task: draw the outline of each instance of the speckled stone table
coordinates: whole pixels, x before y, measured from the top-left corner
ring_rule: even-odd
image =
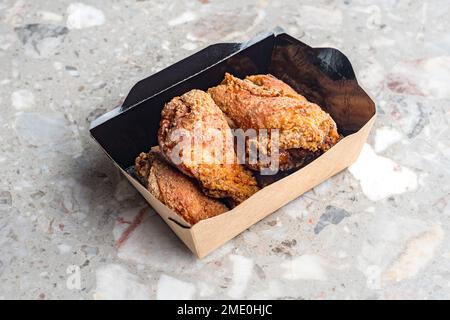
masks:
[[[449,3],[445,0],[421,1],[344,1],[218,1],[84,0],[82,4],[63,0],[2,0],[0,9],[0,297],[41,299],[178,298],[412,299],[450,299],[450,36]],[[126,181],[90,137],[88,131],[90,121],[119,104],[135,82],[212,43],[228,41],[242,41],[278,25],[310,45],[337,47],[348,55],[362,84],[377,102],[378,120],[358,161],[351,167],[282,208],[204,259],[197,260]]]

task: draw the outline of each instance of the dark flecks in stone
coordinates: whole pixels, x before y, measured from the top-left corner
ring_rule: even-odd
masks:
[[[272,247],[272,252],[279,254],[283,254],[290,257],[292,255],[290,251],[293,247],[297,245],[297,240],[293,239],[290,240],[285,240],[280,243],[282,244],[273,248]]]
[[[286,247],[290,248],[296,245],[297,243],[298,242],[294,239],[290,240],[286,240],[282,242],[282,245]]]
[[[255,272],[258,277],[262,280],[266,279],[266,276],[264,271],[261,266],[260,266],[257,264],[255,264]]]
[[[423,107],[421,103],[418,103],[417,105],[418,107],[419,115],[417,123],[414,126],[410,133],[408,133],[408,138],[413,138],[420,134],[424,127],[429,123],[429,119],[427,114],[423,111]]]
[[[321,216],[318,223],[316,225],[314,229],[314,234],[319,234],[324,228],[330,224],[332,224],[336,225],[341,222],[344,218],[350,216],[350,213],[348,212],[344,209],[330,205],[328,206],[327,206],[325,211]]]
[[[14,241],[18,241],[19,238],[18,237],[16,233],[11,229],[8,234],[7,237]]]
[[[10,192],[8,191],[0,191],[0,209],[4,208],[8,208],[12,206],[12,197]]]
[[[276,253],[280,253],[283,252],[283,248],[279,247],[274,247],[276,248],[272,248],[272,251]]]
[[[268,224],[268,225],[272,227],[276,225],[277,223],[277,221],[273,220],[266,223]]]
[[[99,250],[97,247],[92,247],[87,245],[83,245],[81,246],[81,250],[85,255],[85,256],[89,258],[90,257],[96,256],[98,254]]]
[[[36,192],[35,192],[30,195],[32,199],[36,200],[43,197],[46,194],[42,191],[40,190]]]
[[[55,38],[66,35],[70,31],[67,27],[57,25],[49,24],[40,24],[36,23],[34,24],[28,24],[14,29],[17,35],[20,40],[24,45],[31,44],[34,49],[39,53],[38,43],[44,39],[49,38]]]
[[[274,248],[272,248],[272,252],[276,253],[277,254],[283,254],[289,257],[293,256],[292,255],[290,251],[289,252],[289,248],[282,246],[278,246]]]
[[[91,122],[106,112],[108,110],[105,108],[97,108],[95,109],[89,113],[86,119],[87,122]]]

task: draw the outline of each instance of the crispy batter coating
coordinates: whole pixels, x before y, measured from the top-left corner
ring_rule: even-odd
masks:
[[[302,166],[306,161],[298,155],[311,156],[317,156],[329,149],[339,140],[336,124],[329,114],[324,111],[317,105],[310,102],[304,97],[296,92],[287,84],[271,75],[257,75],[249,76],[243,80],[226,73],[224,80],[221,84],[208,90],[208,92],[219,107],[232,121],[235,126],[244,130],[251,129],[279,129],[279,164],[282,171]],[[264,164],[259,163],[248,167],[258,171]],[[298,149],[302,152],[293,151]]]
[[[226,206],[216,199],[210,198],[203,194],[196,181],[184,175],[175,168],[169,165],[158,152],[152,151],[148,153],[142,153],[135,159],[135,170],[139,179],[151,193],[168,207],[184,218],[186,221],[192,225],[203,219],[206,219],[228,211]]]
[[[158,136],[159,145],[163,154],[167,160],[175,165],[185,174],[198,180],[207,195],[218,198],[229,198],[235,204],[239,204],[259,190],[256,180],[248,170],[237,162],[233,146],[233,137],[229,126],[222,112],[207,93],[200,90],[192,90],[179,97],[175,97],[163,108]]]

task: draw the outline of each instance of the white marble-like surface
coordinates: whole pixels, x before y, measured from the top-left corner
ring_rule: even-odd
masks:
[[[356,0],[334,1],[234,1],[205,0],[199,1],[107,0],[74,2],[66,0],[2,0],[0,4],[0,223],[0,298],[58,299],[161,298],[289,298],[316,299],[450,299],[450,35],[449,4],[447,0],[411,1],[370,1]],[[196,260],[131,186],[124,180],[87,133],[90,121],[117,105],[135,82],[212,43],[227,41],[241,41],[278,25],[310,45],[337,47],[348,55],[362,84],[378,103],[378,119],[358,162],[254,226],[203,260]]]

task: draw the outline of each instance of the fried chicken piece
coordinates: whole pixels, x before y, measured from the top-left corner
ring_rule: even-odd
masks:
[[[217,198],[229,198],[235,206],[242,202],[259,190],[256,180],[246,168],[238,163],[233,146],[233,136],[229,126],[222,112],[206,92],[199,90],[192,90],[179,97],[174,98],[166,104],[162,111],[158,139],[162,153],[168,161],[172,163],[185,174],[198,180],[205,194]]]
[[[174,211],[192,225],[201,220],[215,216],[228,211],[228,208],[217,199],[210,198],[203,194],[196,181],[184,175],[175,168],[168,164],[158,152],[151,151],[148,153],[142,153],[135,159],[135,171],[138,178],[151,193],[168,207]]]
[[[308,101],[305,97],[299,94],[287,84],[271,75],[257,75],[249,76],[243,80],[226,73],[223,82],[219,85],[208,90],[208,92],[219,107],[231,120],[235,126],[244,130],[251,129],[259,130],[268,128],[270,137],[270,129],[279,129],[279,170],[288,170],[305,165],[311,157],[315,158],[336,144],[339,139],[336,124],[329,114],[324,111],[317,105]],[[261,162],[247,165],[254,170],[260,170],[268,165]],[[257,141],[249,141],[256,144],[262,144]],[[266,152],[270,154],[270,149]]]

